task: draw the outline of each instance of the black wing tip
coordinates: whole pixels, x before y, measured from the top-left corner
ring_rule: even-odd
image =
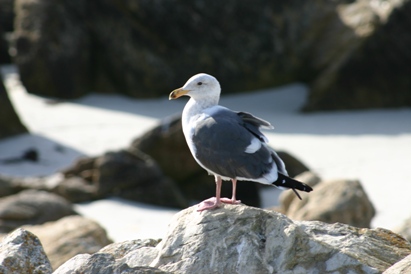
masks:
[[[306,192],[310,192],[313,191],[313,188],[306,184],[291,178],[279,172],[279,177],[277,181],[273,183],[274,185],[283,187],[290,188],[296,195],[301,201],[302,199],[300,195],[297,191],[298,190]]]
[[[300,191],[303,191],[308,192],[308,193],[314,190],[309,186],[305,184],[303,184],[304,188],[304,189]],[[301,201],[302,199],[300,195],[295,188],[291,188],[292,190]]]
[[[313,188],[306,184],[302,183],[305,189],[302,191],[309,192],[313,191]]]

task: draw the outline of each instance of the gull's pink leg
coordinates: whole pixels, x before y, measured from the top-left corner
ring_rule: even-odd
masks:
[[[232,183],[232,197],[231,199],[225,198],[220,198],[221,202],[231,204],[238,204],[242,202],[240,200],[236,200],[236,190],[237,180],[235,179],[231,179]]]
[[[215,176],[216,188],[216,197],[213,197],[203,201],[198,205],[197,211],[201,211],[211,209],[217,208],[221,203],[221,198],[220,200],[221,194],[221,189],[222,181],[221,177],[217,176]]]

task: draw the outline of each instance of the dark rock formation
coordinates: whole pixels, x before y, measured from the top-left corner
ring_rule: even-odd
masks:
[[[96,199],[112,195],[142,202],[165,206],[177,207],[182,208],[188,205],[186,200],[175,185],[173,181],[166,177],[153,159],[149,156],[141,152],[131,152],[123,150],[116,152],[109,152],[97,157],[81,159],[71,167],[63,171],[64,178],[52,191],[77,202]]]
[[[16,14],[14,35],[15,37],[14,46],[17,53],[15,61],[18,66],[21,80],[28,91],[37,94],[62,98],[74,98],[92,90],[91,79],[91,61],[90,35],[88,31],[86,18],[88,17],[85,1],[42,1],[38,0],[34,1],[16,0],[15,5]]]
[[[411,106],[411,65],[411,54],[409,50],[411,46],[411,36],[408,31],[411,27],[411,1],[406,0],[402,1],[388,1],[382,2],[375,7],[370,7],[371,2],[363,1],[355,1],[348,5],[346,9],[341,10],[340,15],[346,25],[352,27],[355,36],[345,43],[353,48],[346,53],[341,53],[340,58],[332,61],[314,81],[306,110],[326,110],[364,108],[372,107],[377,108]]]
[[[219,78],[225,92],[236,92],[300,81],[312,84],[313,91],[305,110],[369,107],[411,106],[409,57],[410,39],[408,33],[411,23],[409,16],[411,0],[392,0],[380,2],[339,0],[335,1],[253,1],[227,1],[223,4],[201,0],[189,1],[84,1],[16,0],[15,48],[17,53],[15,60],[18,65],[23,83],[29,92],[63,98],[72,98],[80,96],[90,91],[117,92],[137,97],[165,96],[168,91],[179,86],[190,76],[199,72],[207,72]]]
[[[9,52],[9,45],[8,41],[6,37],[7,33],[11,33],[13,29],[14,13],[14,0],[0,0],[0,64],[11,63],[11,58]]]
[[[6,91],[5,87],[0,76],[0,138],[10,137],[10,136],[27,132],[27,130],[20,120],[16,112],[15,111]]]

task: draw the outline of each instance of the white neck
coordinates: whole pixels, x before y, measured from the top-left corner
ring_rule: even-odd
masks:
[[[218,105],[219,97],[214,97],[216,98],[207,98],[207,100],[201,99],[203,100],[197,100],[194,98],[190,98],[183,110],[182,117],[183,125],[187,125],[189,124],[189,120],[193,118],[195,119],[200,115],[204,113],[204,110],[214,106]]]

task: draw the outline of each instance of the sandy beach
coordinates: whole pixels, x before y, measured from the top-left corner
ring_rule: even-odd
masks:
[[[291,84],[286,86],[258,91],[254,93],[242,93],[234,95],[224,95],[224,86],[221,104],[232,109],[250,112],[272,123],[276,129],[265,132],[274,148],[287,151],[302,161],[324,179],[346,178],[360,180],[377,210],[372,226],[392,229],[411,216],[411,205],[409,195],[411,191],[411,108],[307,113],[298,112],[305,101],[309,90],[304,84]],[[0,141],[0,158],[16,157],[27,149],[34,147],[40,152],[40,163],[0,164],[0,174],[19,176],[48,176],[69,165],[76,159],[83,156],[99,155],[107,151],[120,149],[129,145],[132,140],[154,126],[162,119],[182,111],[187,99],[168,101],[168,94],[174,87],[164,91],[164,98],[139,100],[115,95],[91,94],[78,100],[58,101],[28,94],[19,81],[18,75],[14,66],[2,66],[1,71],[10,97],[23,122],[32,133],[6,139]],[[167,228],[167,223],[176,210],[152,206],[111,198],[75,206],[80,213],[97,220],[104,226],[115,241],[137,238],[161,238]],[[269,206],[277,203],[276,199],[270,199],[270,195],[264,194],[264,205]],[[210,185],[214,181],[210,177]]]

